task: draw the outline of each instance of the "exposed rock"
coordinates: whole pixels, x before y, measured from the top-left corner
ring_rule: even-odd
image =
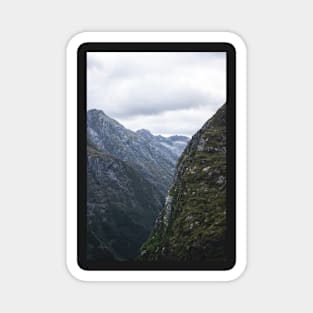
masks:
[[[178,158],[189,140],[189,137],[179,136],[174,136],[166,138],[162,136],[154,136],[147,130],[140,130],[136,132],[127,129],[119,123],[106,115],[102,111],[93,109],[87,112],[87,132],[88,142],[99,151],[109,154],[121,160],[129,163],[139,171],[143,176],[160,190],[165,196],[172,182],[176,163]]]
[[[170,215],[165,221],[164,216],[169,214],[166,207],[161,211],[154,228],[148,239],[142,247],[141,259],[153,261],[163,260],[198,261],[212,260],[224,257],[224,246],[226,222],[226,108],[224,104],[216,113],[192,138],[177,163],[174,182],[168,194],[171,198],[171,206]]]
[[[208,172],[211,167],[209,166],[206,167],[201,170],[204,172]]]
[[[164,205],[164,200],[169,187],[173,180],[174,170],[177,159],[180,155],[176,143],[179,142],[179,149],[185,146],[189,138],[181,136],[175,136],[167,138],[160,136],[153,136],[148,130],[140,130],[135,133],[127,129],[117,122],[98,110],[92,110],[87,112],[87,139],[88,143],[87,156],[87,231],[88,235],[87,244],[87,257],[91,260],[132,260],[138,256],[140,247],[147,238],[152,229],[160,210]],[[166,218],[169,218],[171,202],[169,196],[166,205]]]

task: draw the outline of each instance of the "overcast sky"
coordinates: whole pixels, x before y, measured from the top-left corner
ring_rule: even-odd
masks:
[[[148,129],[154,134],[161,134],[167,136],[174,134],[192,136],[212,115],[226,101],[226,54],[222,52],[217,53],[207,52],[170,53],[158,52],[88,52],[87,57],[87,105],[88,109],[94,108],[103,110],[104,113],[120,122],[124,126],[135,131],[142,128]]]

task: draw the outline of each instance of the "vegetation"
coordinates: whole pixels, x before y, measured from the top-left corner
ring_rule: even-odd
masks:
[[[155,226],[147,241],[142,245],[139,259],[151,261],[166,260],[197,261],[212,260],[222,258],[224,254],[224,244],[226,225],[226,105],[224,105],[193,137],[179,160],[177,164],[174,182],[168,193],[167,201],[160,213]]]

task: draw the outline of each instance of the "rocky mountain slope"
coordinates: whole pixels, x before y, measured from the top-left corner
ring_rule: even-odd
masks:
[[[224,244],[226,224],[226,105],[223,105],[209,121],[194,135],[184,151],[177,164],[174,182],[168,193],[165,206],[161,211],[156,221],[153,231],[141,249],[140,259],[152,261],[162,260],[181,261],[196,261],[215,260],[224,257]]]
[[[87,132],[88,142],[100,151],[108,153],[117,158],[130,164],[135,168],[149,181],[159,189],[162,193],[166,194],[170,185],[171,184],[177,159],[188,142],[189,138],[181,136],[180,140],[170,139],[160,136],[153,136],[149,131],[145,130],[134,132],[125,128],[119,123],[109,117],[99,110],[89,110],[87,113]],[[167,143],[167,146],[163,144],[163,141]]]
[[[173,154],[172,158],[174,158],[176,163],[178,157],[181,155],[187,144],[189,140],[189,138],[185,136],[180,136],[176,135],[168,137],[160,136],[162,135],[154,136],[147,130],[143,129],[136,131],[136,134],[138,134],[143,137],[149,142],[155,146],[159,148],[159,150],[163,150],[168,151],[165,153]]]
[[[87,151],[87,225],[88,236],[87,257],[91,260],[131,260],[138,256],[140,247],[147,238],[153,227],[154,222],[164,204],[165,195],[172,181],[176,161],[179,155],[167,147],[162,146],[148,130],[142,130],[135,133],[125,128],[119,123],[105,115],[101,110],[90,110],[87,116],[87,140],[88,144]],[[182,143],[184,139],[173,140],[172,147],[178,141]]]
[[[157,215],[164,202],[164,197],[160,192],[135,169],[124,162],[108,154],[103,153],[88,145],[88,173],[87,196],[88,201],[87,206],[88,240],[88,258],[97,260],[106,259],[128,260],[137,256],[142,243],[148,236]]]

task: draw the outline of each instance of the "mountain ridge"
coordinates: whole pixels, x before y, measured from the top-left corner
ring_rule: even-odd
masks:
[[[140,260],[151,261],[199,261],[214,260],[224,258],[224,246],[226,227],[226,105],[223,105],[203,126],[191,139],[177,163],[173,184],[169,190],[164,207],[160,212],[153,230],[148,239],[141,248]]]
[[[152,136],[150,140],[140,134],[132,131],[128,129],[113,119],[108,116],[102,111],[94,109],[87,112],[87,139],[89,143],[96,147],[99,151],[106,152],[122,160],[132,164],[140,172],[153,184],[156,185],[165,195],[170,185],[174,172],[174,168],[179,155],[189,139],[187,137],[186,142],[178,147],[175,143],[168,142],[164,139],[166,146],[155,138],[158,136]]]
[[[147,239],[156,218],[160,210],[164,205],[166,193],[173,179],[174,169],[178,155],[162,145],[149,131],[145,130],[140,134],[131,131],[99,110],[92,110],[87,112],[87,220],[88,227],[87,254],[90,260],[131,260],[139,255],[141,245]]]

